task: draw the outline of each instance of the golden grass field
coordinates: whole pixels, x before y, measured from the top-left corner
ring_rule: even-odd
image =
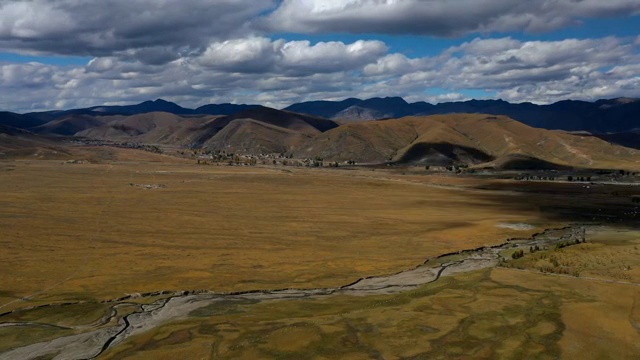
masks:
[[[197,166],[190,162],[125,162],[116,160],[98,164],[63,164],[59,161],[20,161],[4,163],[0,175],[0,219],[1,236],[0,272],[7,275],[0,280],[0,311],[47,302],[83,299],[107,299],[138,292],[202,289],[232,291],[293,287],[312,288],[344,285],[363,276],[391,273],[416,266],[429,257],[452,251],[503,242],[507,237],[532,233],[496,227],[499,222],[527,222],[543,228],[548,225],[537,220],[535,211],[502,213],[486,201],[474,199],[468,191],[452,190],[377,176],[375,172],[343,172],[214,166]],[[163,184],[165,188],[148,190],[129,184]]]
[[[337,287],[365,276],[393,273],[411,268],[439,254],[504,242],[509,237],[527,237],[541,229],[564,226],[569,220],[545,215],[536,202],[528,203],[514,191],[491,188],[492,180],[430,176],[375,170],[333,170],[272,167],[199,166],[190,161],[128,150],[98,149],[78,153],[91,158],[92,164],[64,164],[62,160],[19,160],[0,163],[0,313],[38,305],[85,300],[83,304],[14,312],[0,321],[39,322],[64,326],[88,326],[105,316],[112,305],[97,302],[129,294],[165,290],[245,291],[259,289]],[[196,310],[187,319],[169,323],[129,339],[100,356],[106,359],[242,358],[289,359],[449,359],[453,358],[612,359],[637,359],[640,348],[640,231],[605,227],[588,235],[588,243],[529,254],[502,267],[447,277],[419,289],[395,295],[357,296],[337,295],[316,299],[252,302],[225,302]],[[71,330],[22,326],[0,328],[0,353],[16,347],[72,334]],[[553,256],[558,271],[541,272]],[[513,230],[503,224],[532,224],[527,230]],[[154,190],[139,186],[164,185]],[[133,310],[123,306],[122,314]]]
[[[640,353],[640,286],[520,271],[507,268],[497,268],[449,277],[416,290],[395,295],[359,297],[337,296],[316,300],[274,301],[255,304],[238,301],[218,304],[193,312],[190,319],[169,324],[128,340],[105,354],[105,359],[171,359],[187,354],[189,358],[212,359],[224,358],[289,359],[532,359],[636,359]]]

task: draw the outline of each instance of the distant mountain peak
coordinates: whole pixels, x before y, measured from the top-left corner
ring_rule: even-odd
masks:
[[[152,102],[158,104],[171,104],[178,105],[174,103],[160,98],[157,99]]]
[[[400,104],[407,105],[408,103],[401,97],[383,97],[385,98],[379,97],[375,97],[363,101],[363,102],[368,103],[374,103],[374,102],[390,104]]]

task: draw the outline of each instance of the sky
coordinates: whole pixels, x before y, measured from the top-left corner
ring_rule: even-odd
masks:
[[[593,101],[601,98],[640,97],[640,0],[207,0],[0,0],[0,110],[21,112],[136,103],[161,98],[191,108],[211,103],[236,103],[259,104],[279,108],[301,101],[400,96],[411,102],[424,101],[434,103],[474,99],[496,99],[543,104],[568,99]]]

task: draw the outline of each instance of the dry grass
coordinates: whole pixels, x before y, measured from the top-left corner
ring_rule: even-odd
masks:
[[[258,303],[229,301],[198,310],[187,320],[162,326],[145,334],[131,338],[105,354],[105,359],[145,359],[167,354],[181,353],[190,358],[197,356],[208,359],[255,358],[266,359],[355,359],[382,358],[448,359],[453,358],[496,359],[532,358],[539,359],[635,359],[640,352],[640,344],[637,340],[640,321],[640,288],[629,285],[498,268],[446,278],[417,290],[395,295],[360,297],[336,296],[314,300],[273,301]]]
[[[412,267],[433,255],[500,242],[507,237],[529,233],[495,227],[498,222],[528,222],[540,227],[549,226],[534,212],[501,211],[492,200],[478,200],[469,191],[426,186],[422,183],[393,179],[394,175],[362,172],[366,177],[350,172],[296,170],[289,172],[276,169],[199,166],[174,160],[162,162],[166,157],[144,153],[142,162],[130,157],[133,152],[99,149],[98,158],[104,163],[75,165],[52,161],[19,161],[6,163],[10,171],[0,171],[0,244],[4,250],[0,255],[0,273],[9,275],[0,279],[0,306],[2,311],[44,302],[111,298],[131,293],[161,290],[205,289],[229,291],[291,287],[321,287],[342,285],[363,276],[390,273]],[[164,184],[166,188],[147,190],[129,184]],[[28,301],[17,300],[29,296]]]
[[[21,161],[0,163],[0,244],[4,250],[0,256],[0,282],[0,311],[56,301],[90,300],[85,304],[23,311],[4,317],[2,321],[34,321],[66,326],[82,326],[94,323],[107,314],[106,306],[92,301],[131,293],[170,289],[209,289],[223,291],[278,288],[339,286],[365,275],[389,273],[415,266],[429,256],[499,242],[510,236],[526,236],[530,233],[500,228],[497,223],[527,223],[542,227],[558,226],[534,211],[499,206],[495,196],[478,196],[474,181],[363,171],[340,171],[199,166],[146,153],[142,160],[129,151],[99,150],[99,164],[62,165],[59,161]],[[501,268],[451,276],[414,291],[395,295],[359,297],[333,296],[314,300],[222,302],[194,311],[189,319],[165,325],[129,339],[104,355],[106,359],[189,358],[365,359],[374,358],[550,358],[637,358],[640,326],[640,287],[607,281],[640,282],[638,253],[640,232],[603,229],[587,235],[589,243],[532,254],[511,263],[527,271]],[[0,351],[70,334],[70,330],[32,326],[6,327],[0,330]],[[562,266],[572,266],[589,279],[538,273],[538,262],[552,257]],[[164,184],[164,188],[149,190],[129,184]]]
[[[559,312],[560,300],[555,295],[496,283],[490,277],[491,271],[484,271],[444,279],[415,291],[391,296],[358,297],[338,296],[316,300],[269,302],[255,304],[231,303],[224,305],[234,310],[220,313],[220,309],[207,313],[199,313],[197,318],[165,326],[141,336],[133,338],[107,353],[105,359],[146,359],[164,350],[174,352],[180,349],[187,357],[202,353],[202,346],[208,343],[208,358],[309,359],[313,358],[332,359],[407,358],[430,359],[446,359],[459,357],[480,358],[557,358],[560,350],[557,344],[563,329]],[[546,309],[536,305],[543,302],[548,303]],[[181,333],[184,342],[174,342]]]
[[[565,328],[558,344],[562,352],[562,358],[571,359],[636,359],[640,353],[640,344],[637,340],[640,329],[640,287],[632,285],[619,284],[581,278],[563,277],[518,271],[510,269],[495,269],[492,274],[492,280],[505,285],[522,287],[541,292],[557,294],[563,299],[560,307],[561,319]]]
[[[640,231],[627,229],[607,229],[588,232],[587,237],[588,242],[569,246],[560,249],[554,248],[529,254],[522,258],[505,264],[512,267],[543,272],[576,276],[614,281],[640,283]]]

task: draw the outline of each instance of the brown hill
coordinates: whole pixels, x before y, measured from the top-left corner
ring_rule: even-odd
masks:
[[[33,158],[66,158],[70,153],[64,145],[52,140],[34,134],[28,131],[4,125],[0,125],[0,159]]]
[[[303,143],[311,137],[311,135],[251,119],[238,119],[232,121],[226,126],[212,137],[203,143],[203,147],[213,149],[226,149],[235,152],[251,153],[255,154],[264,153],[278,153],[289,152],[297,148]]]
[[[283,128],[306,134],[316,134],[338,127],[334,121],[314,116],[280,110],[264,107],[257,107],[229,116],[220,119],[228,123],[234,120],[241,119],[251,119]]]
[[[258,107],[229,116],[220,117],[206,123],[193,133],[191,144],[195,144],[212,149],[231,149],[248,153],[274,153],[289,152],[294,150],[307,139],[330,129],[337,128],[338,124],[331,120],[263,107]]]
[[[594,137],[533,128],[504,116],[493,116],[474,114],[454,114],[423,117],[408,117],[400,119],[348,124],[326,132],[309,141],[298,155],[303,156],[319,156],[329,160],[354,160],[362,162],[387,162],[442,165],[457,163],[498,167],[523,167],[527,163],[534,167],[572,166],[596,168],[624,167],[629,168],[638,167],[636,161],[640,161],[640,151],[611,144]]]
[[[116,141],[125,141],[156,144],[188,144],[191,140],[191,136],[204,124],[213,117],[209,116],[190,116],[186,117],[163,112],[148,113],[123,117],[109,117],[116,120],[105,123],[99,126],[87,129],[76,133],[75,135],[83,137]]]
[[[122,116],[96,116],[81,114],[76,115],[67,115],[61,118],[51,121],[39,126],[31,128],[30,130],[36,133],[46,135],[57,135],[72,136],[82,131],[99,127],[108,123],[122,118]]]
[[[120,142],[129,142],[186,146],[202,146],[213,149],[232,149],[252,153],[261,153],[284,152],[296,148],[310,137],[338,126],[335,122],[326,119],[263,107],[257,107],[229,116],[193,115],[179,115],[163,112],[155,112],[126,116],[113,115],[107,116],[84,114],[69,114],[33,129],[41,134],[75,136]]]
[[[640,159],[640,151],[611,144],[597,137],[586,134],[577,134],[533,128],[504,116],[476,114],[456,114],[351,123],[340,126],[334,121],[280,110],[259,107],[230,116],[189,116],[158,112],[122,117],[113,117],[102,119],[90,119],[83,123],[78,119],[60,119],[60,123],[45,124],[42,128],[75,124],[100,124],[95,127],[78,132],[78,136],[118,141],[186,146],[198,146],[209,149],[222,149],[246,153],[291,153],[298,157],[314,158],[319,157],[332,161],[354,160],[363,163],[386,163],[436,165],[465,164],[472,166],[512,169],[537,168],[553,169],[566,167],[605,168],[636,168]]]
[[[262,107],[257,107],[229,116],[218,117],[214,116],[178,115],[169,113],[157,112],[121,117],[108,117],[113,121],[107,121],[86,115],[66,118],[63,123],[68,124],[72,119],[76,122],[89,126],[93,124],[98,125],[75,133],[77,136],[123,142],[133,142],[153,144],[167,144],[185,146],[199,146],[211,149],[222,149],[252,153],[277,153],[286,152],[296,149],[311,137],[338,126],[335,122],[326,119]],[[58,128],[60,124],[52,122],[44,125]]]

